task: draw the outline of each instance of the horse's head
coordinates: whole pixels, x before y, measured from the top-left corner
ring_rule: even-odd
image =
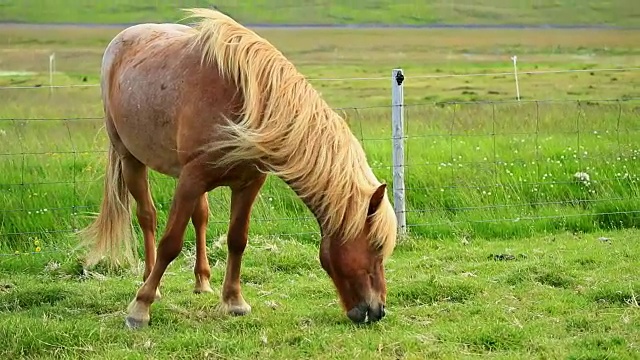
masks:
[[[381,184],[369,199],[368,213],[361,232],[351,238],[345,238],[334,236],[324,236],[320,248],[320,260],[323,268],[331,278],[337,289],[342,305],[346,312],[349,319],[356,323],[361,323],[366,321],[375,322],[385,317],[386,289],[386,283],[383,262],[393,249],[395,242],[397,221],[390,203],[386,195],[386,184]]]

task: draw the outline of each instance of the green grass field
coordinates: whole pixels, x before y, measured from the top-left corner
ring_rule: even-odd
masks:
[[[139,284],[140,276],[97,269],[84,273],[78,264],[72,231],[87,224],[89,212],[97,211],[101,196],[106,144],[98,84],[101,53],[118,28],[32,27],[0,26],[0,87],[25,87],[21,89],[0,88],[0,254],[0,295],[0,358],[7,358],[238,357],[262,356],[286,358],[467,358],[479,356],[499,358],[633,359],[639,350],[637,256],[639,171],[640,70],[622,70],[640,67],[639,30],[504,30],[368,29],[258,30],[290,58],[333,106],[343,113],[362,142],[377,175],[391,184],[390,73],[395,66],[405,69],[406,177],[409,232],[388,264],[390,315],[374,327],[354,328],[340,313],[331,282],[321,270],[317,256],[317,228],[309,212],[279,180],[271,177],[256,204],[242,279],[247,299],[255,311],[246,318],[221,318],[213,309],[218,297],[192,295],[193,229],[188,228],[185,250],[164,279],[164,298],[152,308],[152,328],[133,334],[123,328],[124,311]],[[211,215],[208,237],[214,289],[221,284],[227,248],[218,240],[225,235],[230,192],[221,188],[210,195]],[[162,232],[175,181],[152,172],[152,189]],[[518,55],[520,72],[578,70],[574,72],[520,75],[521,104],[516,101],[510,56]],[[55,85],[82,85],[87,87],[47,89],[49,54],[56,53]],[[91,12],[98,22],[122,10]],[[487,259],[492,254],[513,254],[515,260],[499,261]],[[3,16],[13,14],[12,2],[0,2]],[[575,172],[588,172],[590,181],[575,181]],[[616,17],[613,10],[602,13],[602,21]]]
[[[533,2],[526,0],[513,0],[506,3],[498,0],[414,1],[400,1],[380,0],[360,2],[331,0],[255,1],[161,0],[120,0],[102,1],[80,0],[5,0],[0,3],[0,21],[52,23],[132,23],[150,21],[176,21],[181,18],[176,9],[190,7],[216,7],[245,23],[292,24],[429,24],[438,23],[461,24],[525,24],[530,25],[549,24],[638,26],[640,11],[633,0],[615,0],[606,2],[589,0],[582,1],[572,0],[567,1],[539,0]]]
[[[219,316],[213,309],[218,300],[216,295],[199,296],[192,293],[193,253],[189,252],[170,267],[163,283],[163,299],[153,305],[151,327],[137,332],[126,331],[123,319],[126,306],[137,289],[138,279],[126,274],[95,272],[83,273],[75,261],[64,255],[0,258],[0,356],[5,359],[87,358],[114,359],[208,358],[245,359],[249,358],[386,359],[467,359],[480,357],[495,359],[637,359],[640,335],[638,299],[640,284],[637,276],[638,230],[609,232],[609,241],[598,240],[599,234],[539,236],[526,239],[497,241],[473,240],[469,242],[410,240],[400,245],[388,264],[389,300],[387,318],[373,326],[354,326],[341,315],[331,283],[317,264],[315,246],[292,240],[252,238],[243,264],[243,285],[246,300],[254,307],[250,316],[238,318]],[[226,251],[212,243],[209,256],[213,269],[212,285],[221,284]],[[514,260],[494,260],[504,254],[514,255]]]

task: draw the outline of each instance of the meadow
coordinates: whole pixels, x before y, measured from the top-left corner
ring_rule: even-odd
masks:
[[[254,210],[242,278],[253,313],[247,318],[222,318],[212,308],[218,298],[192,295],[193,230],[189,227],[184,251],[163,282],[166,297],[152,308],[152,328],[132,335],[122,327],[124,312],[140,281],[138,275],[101,269],[81,269],[72,231],[86,225],[100,201],[106,144],[98,84],[101,52],[119,28],[66,26],[50,28],[0,25],[0,254],[0,337],[0,356],[7,358],[227,357],[402,358],[465,358],[480,355],[497,358],[633,358],[638,351],[637,259],[639,214],[638,187],[640,71],[631,69],[640,67],[639,30],[346,29],[256,29],[284,52],[347,120],[362,143],[377,176],[391,184],[390,74],[395,66],[404,69],[407,210],[408,233],[389,262],[389,316],[379,325],[357,328],[341,317],[329,279],[321,271],[317,257],[318,229],[309,212],[279,180],[271,177],[263,190]],[[210,194],[211,216],[208,237],[214,289],[221,283],[226,253],[224,238],[228,216],[229,191],[221,188]],[[162,231],[175,181],[152,172],[152,189]],[[511,55],[519,56],[521,102],[516,101]],[[55,85],[81,85],[49,89],[48,58],[56,53]],[[575,178],[576,171],[589,174],[589,180]]]
[[[557,1],[551,0],[538,0],[533,3],[528,0],[512,0],[507,3],[499,0],[415,1],[370,0],[365,2],[329,0],[261,0],[247,1],[225,0],[115,0],[107,1],[75,0],[6,0],[0,2],[0,22],[61,23],[117,24],[151,21],[180,21],[180,15],[175,8],[196,7],[215,7],[245,23],[254,24],[353,24],[420,25],[437,23],[454,24],[482,24],[486,25],[519,24],[530,25],[551,24],[574,25],[637,26],[640,13],[633,0],[611,0],[606,2],[589,0],[582,1],[574,0]]]
[[[386,267],[389,289],[388,314],[383,321],[370,326],[354,326],[340,312],[332,285],[317,263],[315,245],[294,240],[253,236],[244,258],[242,280],[245,297],[254,309],[247,317],[225,317],[214,311],[218,296],[192,294],[194,252],[188,251],[171,266],[163,282],[163,299],[153,304],[151,325],[147,329],[133,332],[126,329],[124,323],[125,310],[140,282],[127,273],[112,273],[100,270],[84,271],[73,258],[63,254],[0,259],[0,356],[5,359],[160,359],[169,358],[192,359],[302,358],[333,359],[470,359],[479,357],[493,359],[637,359],[640,335],[638,297],[640,286],[637,275],[638,230],[622,230],[608,233],[604,241],[595,234],[564,234],[515,240],[430,241],[410,238],[399,246]],[[214,242],[209,248],[213,290],[219,290],[225,266],[226,250],[223,242]]]

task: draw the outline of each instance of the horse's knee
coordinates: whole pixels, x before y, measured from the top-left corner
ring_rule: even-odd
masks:
[[[200,200],[199,204],[197,206],[196,210],[194,214],[194,220],[196,220],[200,223],[203,224],[207,224],[208,220],[209,213],[208,202],[207,203],[206,198],[205,196],[204,200]]]
[[[247,237],[245,236],[234,236],[231,233],[228,237],[227,241],[227,245],[229,253],[237,255],[242,255],[246,247],[247,243]]]
[[[157,249],[157,261],[161,261],[165,263],[169,263],[173,261],[180,253],[182,249],[183,242],[181,238],[170,237],[166,237],[161,240],[159,245]]]

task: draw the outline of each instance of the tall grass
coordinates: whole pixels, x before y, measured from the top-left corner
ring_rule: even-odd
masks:
[[[638,158],[640,154],[640,142],[636,139],[640,114],[636,102],[590,102],[558,101],[552,102],[471,103],[409,108],[407,133],[409,224],[416,233],[435,237],[462,234],[490,237],[510,237],[562,230],[587,231],[639,225],[638,206]]]
[[[640,225],[638,181],[640,146],[637,136],[640,113],[636,101],[612,101],[594,102],[556,101],[558,102],[434,103],[406,107],[406,162],[407,220],[412,235],[429,237],[476,236],[494,238],[517,237],[568,230],[587,232],[603,229],[634,227]],[[97,211],[101,198],[107,139],[100,118],[21,120],[0,120],[0,184],[2,252],[33,251],[35,241],[48,247],[62,246],[75,241],[70,235],[89,221],[88,214]],[[251,234],[281,236],[292,234],[308,241],[317,241],[317,225],[310,213],[284,183],[272,176],[258,198],[252,220]],[[349,122],[353,131],[363,144],[371,165],[379,178],[392,184],[391,170],[390,107],[375,107],[363,109],[338,109]],[[211,215],[210,238],[225,234],[229,210],[229,190],[218,189],[210,194]],[[152,192],[159,211],[162,229],[175,185],[173,179],[152,172]],[[194,238],[189,227],[188,243]]]

